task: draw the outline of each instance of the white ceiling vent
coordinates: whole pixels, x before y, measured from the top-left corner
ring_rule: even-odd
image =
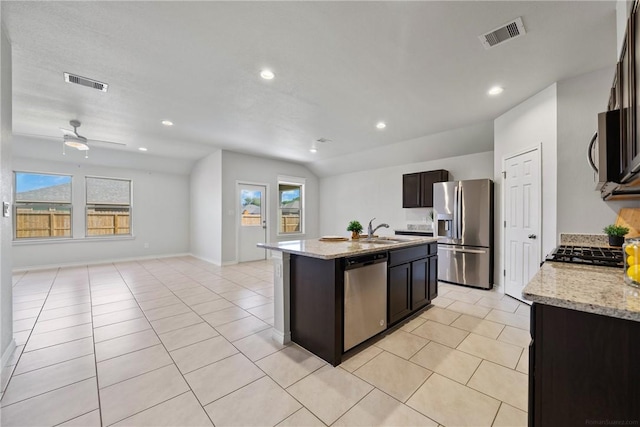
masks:
[[[103,92],[107,92],[108,88],[108,84],[104,83],[84,77],[79,76],[68,73],[64,73],[65,82],[77,84],[99,90]]]
[[[520,16],[514,20],[495,29],[485,34],[478,36],[485,49],[489,49],[504,42],[521,36],[527,34]]]

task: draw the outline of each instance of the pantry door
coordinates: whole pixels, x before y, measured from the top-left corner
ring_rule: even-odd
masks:
[[[267,189],[266,185],[248,184],[238,183],[238,261],[241,262],[253,261],[266,259],[266,250],[255,246],[259,243],[267,243],[267,220],[266,216],[267,208]]]
[[[540,267],[541,254],[541,238],[540,234],[541,226],[541,192],[540,149],[536,148],[505,158],[503,163],[504,217],[505,244],[504,249],[504,275],[505,294],[523,301],[522,293],[523,289]]]

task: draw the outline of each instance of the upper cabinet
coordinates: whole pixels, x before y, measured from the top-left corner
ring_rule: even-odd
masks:
[[[407,174],[403,174],[403,208],[433,207],[433,184],[437,182],[444,182],[449,180],[449,173],[445,170],[430,171]]]

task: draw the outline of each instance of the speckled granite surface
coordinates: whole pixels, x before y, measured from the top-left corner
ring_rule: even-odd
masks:
[[[429,243],[437,241],[438,238],[418,236],[401,236],[402,241],[397,243],[382,244],[378,243],[368,243],[362,239],[345,241],[331,242],[320,241],[316,239],[288,241],[273,243],[261,243],[257,246],[268,249],[323,259],[331,259],[365,254]],[[390,239],[396,239],[396,237],[390,237]]]
[[[623,278],[624,272],[622,268],[599,267],[553,262],[546,262],[523,290],[523,298],[534,302],[586,312],[636,321],[640,321],[640,289],[625,284]]]
[[[572,245],[595,246],[608,246],[608,236],[605,234],[584,234],[564,233],[560,233],[560,245]]]

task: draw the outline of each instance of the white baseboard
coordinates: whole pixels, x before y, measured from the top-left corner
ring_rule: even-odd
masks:
[[[29,271],[45,270],[49,269],[69,267],[74,267],[92,265],[108,264],[122,262],[139,261],[146,260],[167,258],[189,256],[194,256],[189,253],[175,253],[173,254],[161,254],[145,256],[121,258],[105,259],[90,261],[75,262],[27,266],[13,269],[14,273]]]
[[[219,262],[214,261],[213,259],[207,258],[201,256],[195,255],[197,254],[190,253],[189,255],[199,260],[212,264],[217,266],[221,266],[221,263]]]
[[[7,348],[2,355],[2,357],[0,361],[0,370],[4,369],[4,368],[7,364],[8,361],[12,355],[16,348],[16,344],[15,339],[12,338],[12,339]]]

